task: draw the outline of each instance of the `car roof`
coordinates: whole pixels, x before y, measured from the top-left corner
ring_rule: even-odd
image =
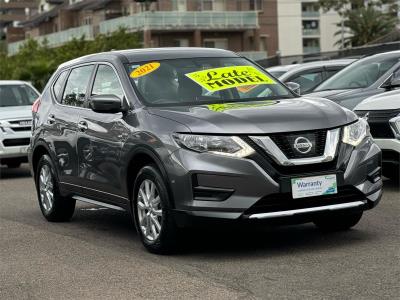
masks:
[[[296,70],[296,71],[301,70],[311,69],[315,67],[328,66],[345,66],[350,64],[357,60],[355,59],[338,59],[336,60],[320,61],[303,63],[299,64],[286,65],[273,67],[266,69],[269,71],[283,71],[287,72],[291,71]]]
[[[18,85],[25,84],[31,86],[31,83],[25,81],[15,80],[0,80],[0,85]]]
[[[240,57],[233,52],[227,50],[212,48],[181,47],[170,47],[168,48],[149,48],[135,49],[112,51],[87,55],[64,63],[59,67],[62,68],[81,63],[101,61],[110,61],[110,62],[119,60],[123,63],[130,63],[154,60],[202,57]]]

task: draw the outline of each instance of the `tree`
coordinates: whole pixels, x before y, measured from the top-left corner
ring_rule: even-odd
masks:
[[[137,33],[128,33],[125,29],[121,28],[109,35],[98,35],[95,39],[90,41],[86,40],[84,36],[80,38],[75,38],[61,46],[56,48],[49,48],[46,40],[40,43],[32,39],[27,40],[15,55],[9,57],[5,52],[0,52],[0,79],[16,79],[30,81],[38,90],[42,90],[48,80],[52,74],[61,63],[82,56],[98,52],[137,48],[141,47],[141,36]]]
[[[360,46],[372,41],[392,31],[395,27],[397,21],[398,1],[394,0],[319,0],[319,5],[325,12],[331,9],[336,10],[341,16],[343,20],[338,26],[342,28],[335,34],[341,36],[340,40],[336,43],[343,47],[354,46]],[[383,10],[384,4],[385,6],[385,10]]]
[[[346,18],[344,22],[345,30],[344,47],[353,46],[362,46],[390,32],[394,29],[396,23],[396,19],[375,9],[371,6],[367,6],[351,11],[346,14]],[[342,30],[340,30],[334,35],[342,35]],[[341,44],[341,39],[336,44]]]

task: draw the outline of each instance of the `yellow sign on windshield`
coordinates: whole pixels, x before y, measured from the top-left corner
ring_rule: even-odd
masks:
[[[224,67],[204,70],[185,74],[187,77],[194,81],[205,89],[211,92],[237,87],[244,86],[252,85],[271,84],[276,84],[276,82],[268,76],[252,66],[233,66],[229,67]]]

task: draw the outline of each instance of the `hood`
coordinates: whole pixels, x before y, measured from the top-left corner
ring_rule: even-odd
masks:
[[[397,89],[397,91],[388,92],[368,98],[356,106],[355,110],[359,110],[363,111],[370,110],[391,110],[400,109],[400,93]]]
[[[344,89],[340,90],[334,90],[318,91],[308,94],[308,96],[319,97],[326,98],[333,101],[343,99],[341,98],[346,98],[359,93],[363,90],[361,89]]]
[[[16,106],[4,107],[0,107],[0,120],[17,119],[31,119],[32,117],[32,109],[31,111],[32,106],[31,105],[29,106]]]
[[[225,134],[260,134],[297,131],[303,131],[338,127],[349,123],[357,119],[356,115],[350,111],[328,100],[304,97],[302,98],[272,101],[237,102],[233,103],[177,107],[149,108],[149,113],[174,120],[185,125],[194,133]]]

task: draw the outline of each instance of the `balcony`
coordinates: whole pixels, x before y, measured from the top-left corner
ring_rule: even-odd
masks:
[[[302,17],[305,18],[319,18],[320,16],[320,12],[318,11],[302,11]]]
[[[203,30],[212,29],[232,29],[241,30],[258,28],[258,13],[254,11],[212,12],[214,11],[189,11],[185,12],[173,11],[157,11],[153,12],[144,12],[128,16],[108,20],[100,23],[100,33],[106,34],[115,31],[120,27],[124,27],[131,31],[140,31],[145,29],[156,30],[190,30],[199,29]]]
[[[309,29],[303,28],[303,36],[319,36],[320,34],[320,29],[318,28],[313,29]]]
[[[83,35],[87,41],[93,39],[93,28],[89,25],[79,27],[71,28],[66,30],[53,33],[33,38],[40,43],[43,43],[46,39],[48,47],[55,47],[60,46],[69,41],[75,38],[81,38]],[[23,45],[25,41],[21,41],[17,42],[8,44],[8,54],[11,55],[16,54],[21,46]]]
[[[320,47],[318,46],[304,46],[303,49],[303,53],[306,54],[320,53],[321,51]]]

